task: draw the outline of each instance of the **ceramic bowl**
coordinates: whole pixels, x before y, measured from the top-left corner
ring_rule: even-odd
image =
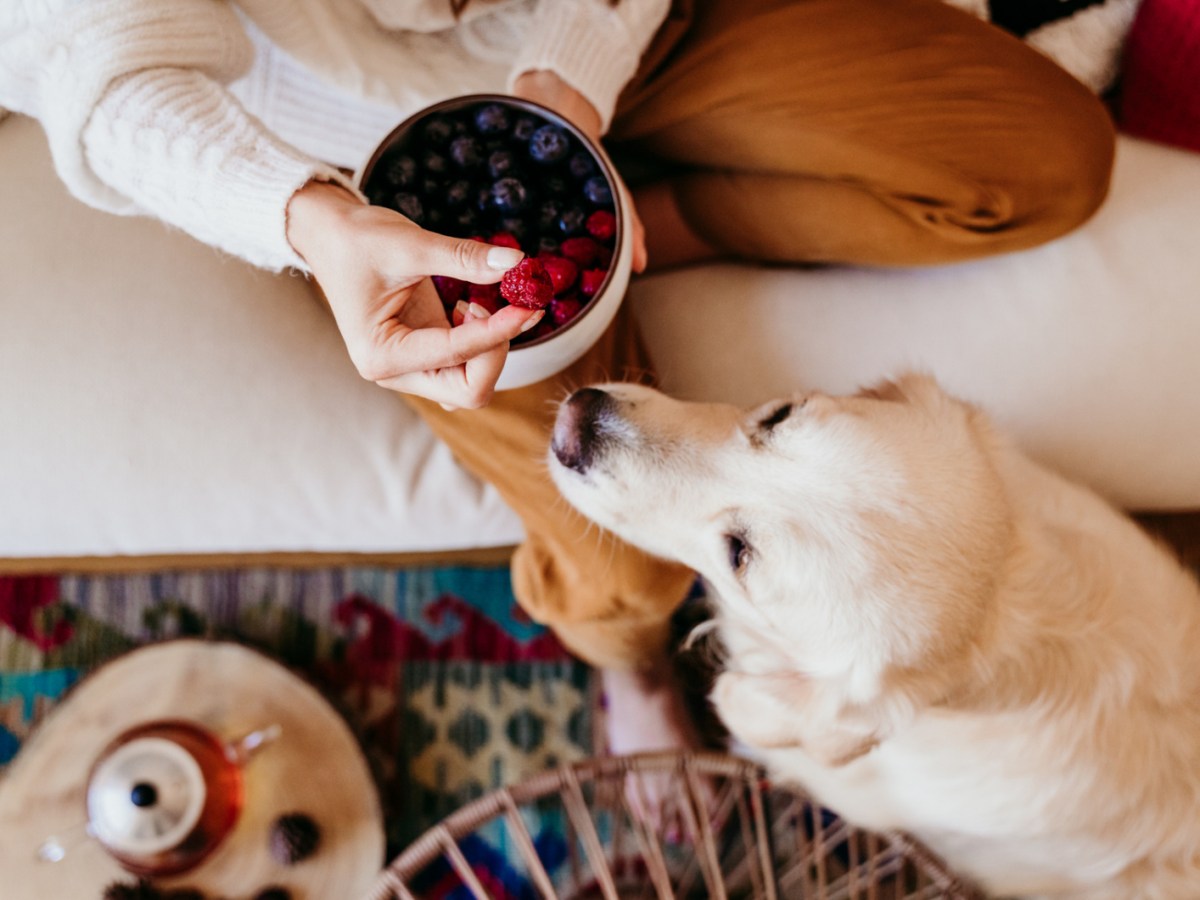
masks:
[[[570,122],[549,109],[533,102],[498,94],[478,94],[453,98],[427,107],[402,122],[380,142],[355,177],[358,188],[370,197],[377,168],[395,151],[408,145],[415,146],[420,127],[431,117],[461,112],[470,107],[498,103],[520,113],[530,114],[567,131],[592,155],[599,171],[607,180],[613,195],[613,211],[616,221],[612,260],[601,286],[572,319],[539,337],[514,342],[509,351],[505,365],[497,383],[497,390],[509,390],[526,386],[550,378],[576,361],[594,345],[612,321],[624,298],[631,277],[633,252],[628,221],[630,201],[607,154]]]

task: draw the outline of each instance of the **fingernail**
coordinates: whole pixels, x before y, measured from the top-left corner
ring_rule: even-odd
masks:
[[[470,302],[467,309],[467,314],[471,317],[478,319],[483,319],[490,316],[490,312],[484,307],[476,302]]]
[[[524,254],[518,249],[497,246],[489,249],[486,259],[489,267],[498,270],[509,270],[524,258]]]
[[[452,320],[452,325],[460,325],[466,318],[469,307],[466,301],[460,300],[455,305],[453,309]]]
[[[531,329],[543,318],[545,311],[543,310],[538,310],[524,322],[520,328],[520,332],[523,333]]]

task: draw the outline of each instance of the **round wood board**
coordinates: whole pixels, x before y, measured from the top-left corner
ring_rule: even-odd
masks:
[[[160,719],[189,719],[230,740],[275,723],[282,735],[252,758],[245,769],[245,804],[235,829],[208,859],[189,873],[160,882],[163,887],[195,887],[209,897],[247,900],[269,885],[285,886],[296,900],[337,897],[351,899],[365,895],[384,861],[385,843],[379,800],[367,764],[346,724],[314,688],[267,657],[237,644],[179,640],[142,648],[110,662],[82,682],[45,721],[0,781],[0,893],[8,900],[99,900],[110,882],[135,882],[97,843],[84,835],[86,781],[93,763],[110,741],[132,726]],[[274,860],[267,847],[271,823],[289,811],[309,814],[321,828],[321,843],[314,856],[290,868]],[[40,846],[53,835],[69,846],[65,859],[52,864],[36,858]]]

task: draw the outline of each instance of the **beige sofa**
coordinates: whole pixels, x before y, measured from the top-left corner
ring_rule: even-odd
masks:
[[[520,524],[494,491],[467,476],[398,398],[357,378],[328,319],[299,277],[270,277],[150,221],[109,217],[71,199],[56,179],[37,123],[11,116],[0,131],[0,417],[0,557],[57,566],[64,558],[196,554],[436,552],[510,545],[520,538]],[[1032,453],[1131,508],[1200,509],[1200,156],[1122,138],[1111,199],[1093,222],[1067,238],[1027,253],[941,269],[872,271],[833,268],[801,271],[724,265],[641,279],[630,294],[669,389],[683,396],[751,403],[804,386],[840,391],[911,366],[932,371],[952,390],[988,408]]]

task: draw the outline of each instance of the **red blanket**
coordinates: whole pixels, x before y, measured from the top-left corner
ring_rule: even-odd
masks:
[[[1128,133],[1200,152],[1200,0],[1143,0],[1129,35],[1124,60],[1118,119],[1122,127]]]

